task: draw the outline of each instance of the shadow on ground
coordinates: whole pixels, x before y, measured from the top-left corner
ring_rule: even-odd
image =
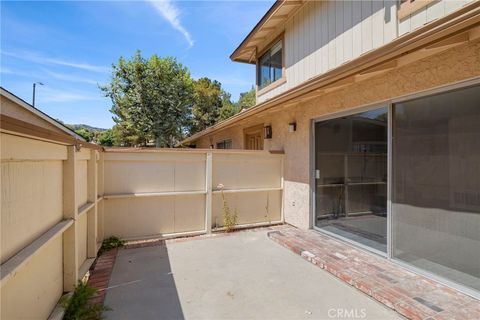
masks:
[[[132,249],[124,249],[119,251],[107,292],[105,304],[114,310],[105,313],[106,319],[146,319],[184,319],[184,317],[172,272],[167,247],[163,244],[152,247]]]

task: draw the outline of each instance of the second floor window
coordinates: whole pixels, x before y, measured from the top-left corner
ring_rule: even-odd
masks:
[[[259,58],[258,75],[258,89],[264,88],[270,84],[282,78],[283,68],[282,43],[281,40],[276,43],[267,51]]]

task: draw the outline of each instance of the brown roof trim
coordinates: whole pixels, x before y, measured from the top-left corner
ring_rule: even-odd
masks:
[[[277,154],[281,155],[284,154],[284,150],[275,150],[271,151],[265,150],[251,150],[229,149],[225,149],[185,148],[166,148],[144,147],[135,148],[129,147],[107,147],[103,150],[108,153],[185,153],[183,152],[192,153],[198,153],[202,154],[208,152],[219,154],[241,153],[244,154],[248,153],[255,154]]]
[[[259,113],[312,91],[317,90],[345,79],[375,66],[395,59],[426,47],[434,42],[440,41],[469,29],[480,25],[480,1],[475,1],[466,5],[462,8],[446,16],[434,21],[422,27],[395,39],[391,42],[377,49],[364,54],[357,58],[325,73],[319,75],[268,100],[237,114],[183,140],[180,144],[187,144],[198,139],[206,134],[210,134],[229,126],[234,125],[238,121]]]
[[[239,52],[242,48],[255,34],[263,25],[274,13],[286,0],[276,0],[275,2],[250,32],[230,56],[230,60],[235,60],[235,55],[239,53]],[[240,62],[249,63],[246,61],[238,61]]]
[[[55,132],[45,128],[28,123],[6,115],[1,115],[0,124],[0,129],[9,133],[15,133],[40,139],[45,140],[57,142],[62,144],[73,145],[99,150],[103,150],[103,147],[98,145],[86,142],[82,140],[77,139],[67,134],[63,134]]]
[[[47,114],[42,111],[6,89],[0,86],[0,94],[13,102],[39,117],[68,134],[74,137],[79,140],[84,141],[84,139],[64,124],[51,117]]]

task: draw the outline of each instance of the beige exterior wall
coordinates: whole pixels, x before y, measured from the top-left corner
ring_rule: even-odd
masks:
[[[285,165],[284,206],[285,221],[301,228],[310,228],[310,189],[309,182],[311,121],[316,118],[377,103],[382,106],[382,102],[398,97],[480,76],[480,41],[476,40],[471,42],[390,71],[363,81],[344,87],[290,107],[279,107],[240,121],[232,128],[228,128],[203,137],[194,143],[199,147],[204,147],[209,144],[210,139],[216,139],[223,136],[236,137],[241,140],[233,141],[235,147],[243,144],[243,128],[253,125],[264,124],[271,124],[273,133],[273,139],[265,141],[264,150],[285,150]],[[297,131],[293,133],[288,133],[288,126],[290,122],[297,122]]]

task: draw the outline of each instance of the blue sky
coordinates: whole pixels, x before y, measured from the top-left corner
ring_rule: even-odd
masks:
[[[264,1],[167,1],[158,2],[148,1],[1,1],[1,85],[30,103],[32,98],[32,82],[41,81],[45,85],[37,87],[36,107],[50,115],[67,123],[83,123],[99,127],[107,128],[113,125],[110,112],[111,102],[102,96],[97,84],[104,84],[109,82],[111,64],[116,62],[120,56],[129,57],[139,48],[145,57],[156,53],[161,56],[173,56],[189,68],[194,79],[205,76],[220,81],[225,89],[232,94],[233,100],[237,100],[240,92],[247,91],[254,82],[254,66],[231,62],[229,56],[272,4],[274,0]]]

